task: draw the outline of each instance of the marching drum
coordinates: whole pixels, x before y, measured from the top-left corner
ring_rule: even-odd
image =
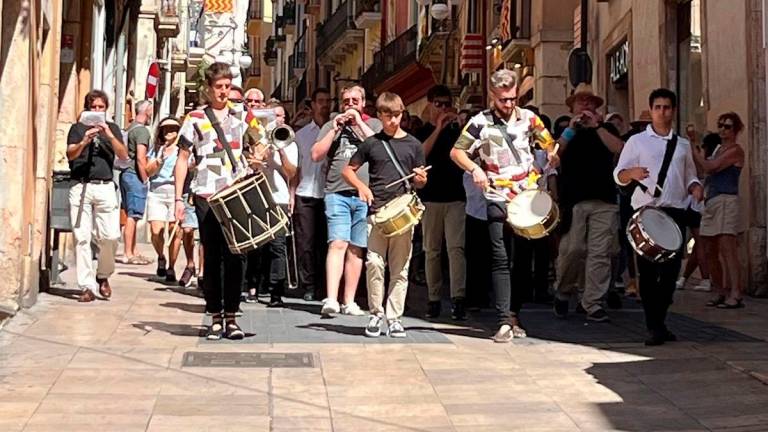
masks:
[[[272,197],[272,192],[265,176],[261,173],[257,173],[231,185],[208,198],[208,202],[216,218],[221,224],[230,251],[235,254],[244,254],[251,250],[255,249],[274,238],[281,233],[287,233],[287,227],[289,220],[282,208],[275,203]]]
[[[651,261],[659,263],[664,262],[674,257],[682,246],[682,234],[678,226],[672,218],[661,210],[651,207],[644,207],[637,211],[630,219],[626,231],[629,242],[633,249],[641,256]]]
[[[390,201],[372,216],[372,222],[376,228],[380,230],[385,237],[392,237],[405,232],[409,229],[418,224],[423,214],[425,208],[416,194],[404,194]]]
[[[540,190],[525,190],[513,198],[507,205],[507,220],[516,234],[528,239],[538,239],[547,236],[557,225],[559,221],[559,209],[557,205],[548,193]]]

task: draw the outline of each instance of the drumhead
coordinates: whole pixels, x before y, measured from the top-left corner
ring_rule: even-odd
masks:
[[[376,217],[382,219],[388,219],[396,215],[410,204],[414,196],[410,194],[405,194],[391,200],[376,213]]]
[[[541,223],[551,213],[553,202],[548,193],[538,190],[526,190],[516,196],[508,205],[508,219],[513,225],[523,227],[530,227]]]
[[[672,251],[679,249],[682,243],[682,234],[672,218],[662,211],[654,208],[645,208],[642,212],[639,217],[642,228],[653,241],[664,249]]]

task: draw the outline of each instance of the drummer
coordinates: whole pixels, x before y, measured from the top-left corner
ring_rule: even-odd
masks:
[[[207,332],[206,339],[217,340],[224,336],[230,339],[242,339],[244,335],[235,318],[240,302],[240,293],[243,280],[244,256],[232,254],[227,246],[221,226],[207,203],[208,198],[233,183],[246,170],[241,140],[248,127],[228,105],[228,95],[231,88],[232,74],[228,63],[212,63],[205,73],[206,91],[210,105],[190,112],[185,119],[179,133],[179,153],[175,169],[175,212],[177,220],[183,220],[185,209],[183,197],[185,179],[188,173],[188,160],[193,149],[198,161],[196,165],[196,174],[192,181],[191,186],[204,254],[204,281],[205,311],[212,315],[212,323]],[[211,116],[217,120],[226,139],[226,144],[220,141],[212,124]],[[230,159],[228,147],[234,160]]]
[[[616,184],[627,186],[636,181],[646,186],[648,191],[636,186],[632,196],[632,207],[636,210],[646,206],[653,206],[662,210],[673,219],[683,233],[685,232],[686,212],[689,202],[689,194],[697,201],[703,200],[703,188],[697,177],[689,141],[679,135],[666,173],[660,173],[668,143],[675,135],[672,125],[675,118],[677,99],[675,93],[663,88],[652,91],[649,100],[652,122],[642,133],[632,136],[625,145],[614,172]],[[644,343],[649,346],[660,345],[669,341],[675,341],[676,337],[665,325],[667,311],[672,302],[683,253],[682,246],[675,257],[663,263],[656,263],[640,256],[637,260],[639,279],[639,286],[649,337]],[[662,186],[657,190],[656,185]]]
[[[493,338],[496,343],[510,342],[513,338],[527,336],[518,316],[521,307],[523,287],[517,284],[513,287],[510,278],[510,269],[513,257],[507,251],[511,249],[512,235],[504,227],[507,217],[506,202],[525,189],[536,188],[537,173],[534,167],[534,158],[529,141],[529,131],[533,124],[542,125],[541,120],[531,111],[516,107],[518,77],[513,71],[502,69],[490,76],[492,107],[472,117],[464,128],[451,153],[451,157],[456,164],[471,175],[474,183],[486,191],[488,224],[491,247],[491,262],[492,283],[495,294],[499,328]],[[557,158],[551,145],[546,147],[547,157],[552,166],[556,166]],[[475,153],[479,153],[481,165],[477,165],[471,158]]]
[[[370,317],[364,333],[367,337],[379,337],[385,317],[387,321],[387,333],[390,337],[403,338],[407,336],[401,322],[408,285],[408,270],[412,247],[413,227],[397,236],[386,237],[373,225],[371,216],[392,200],[410,191],[411,187],[406,179],[388,188],[385,186],[402,179],[406,174],[415,173],[412,181],[415,188],[421,188],[426,184],[427,175],[424,169],[425,158],[421,143],[399,127],[405,107],[400,97],[394,93],[384,92],[377,98],[376,109],[382,124],[382,131],[366,139],[359,147],[341,174],[344,180],[356,189],[360,199],[368,204],[370,210],[367,224],[368,244],[366,271]],[[383,305],[384,295],[385,265],[389,266],[390,278],[386,314]],[[369,166],[370,188],[355,174],[366,162]],[[392,158],[389,154],[386,146],[390,146]]]

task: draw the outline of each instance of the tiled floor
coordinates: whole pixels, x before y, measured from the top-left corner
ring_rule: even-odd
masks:
[[[42,296],[33,309],[22,311],[0,331],[0,431],[339,431],[658,431],[767,431],[768,379],[768,301],[750,299],[746,310],[724,311],[703,308],[707,295],[684,290],[678,294],[670,325],[683,341],[656,348],[642,347],[642,313],[637,304],[628,303],[622,311],[612,311],[612,324],[587,324],[579,314],[558,322],[547,309],[531,307],[522,314],[531,337],[502,346],[488,341],[494,316],[487,311],[460,325],[449,320],[431,323],[412,315],[404,321],[410,332],[407,340],[367,339],[360,335],[366,317],[320,318],[317,306],[294,300],[285,310],[268,310],[262,305],[244,305],[243,326],[255,335],[239,343],[209,343],[199,338],[203,323],[202,302],[191,290],[181,290],[145,280],[152,268],[120,266],[113,280],[114,299],[83,305],[65,296],[72,293],[66,288]],[[314,367],[288,368],[246,367],[183,367],[185,352],[242,353],[310,353]],[[65,280],[72,278],[71,271],[62,274]]]

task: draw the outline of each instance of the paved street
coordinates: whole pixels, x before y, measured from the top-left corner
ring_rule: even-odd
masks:
[[[369,339],[360,336],[366,317],[320,318],[318,305],[290,299],[287,309],[269,311],[262,305],[244,305],[243,326],[250,336],[240,342],[207,342],[200,338],[203,302],[194,289],[181,289],[148,280],[154,266],[118,266],[112,300],[80,305],[72,299],[72,269],[62,274],[69,286],[43,295],[33,308],[21,312],[0,331],[0,431],[367,431],[662,431],[768,431],[768,327],[768,301],[750,299],[746,309],[734,311],[708,310],[702,306],[708,294],[679,291],[670,327],[683,341],[656,348],[643,347],[642,311],[632,302],[620,311],[611,311],[611,324],[586,324],[582,316],[573,314],[565,321],[556,321],[548,309],[533,306],[522,313],[531,337],[504,346],[489,341],[493,320],[492,311],[483,311],[459,327],[447,320],[432,324],[414,317],[406,317],[407,340]]]

